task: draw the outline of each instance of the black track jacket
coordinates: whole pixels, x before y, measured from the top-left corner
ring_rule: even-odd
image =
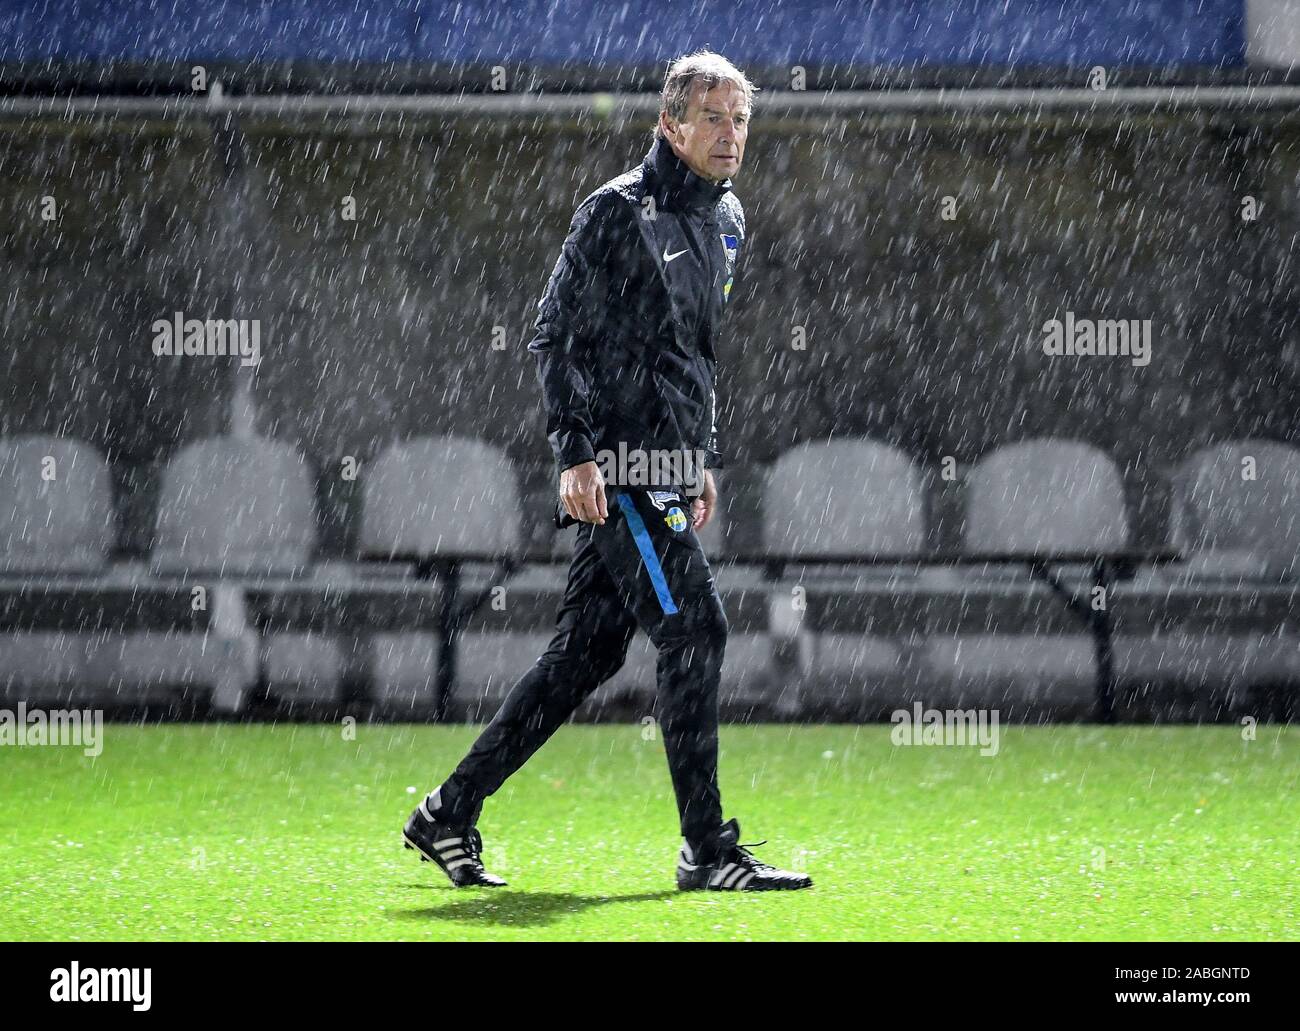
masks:
[[[744,213],[728,179],[716,184],[695,174],[676,156],[666,139],[657,138],[642,163],[594,190],[578,207],[539,305],[534,337],[527,347],[537,358],[549,439],[559,471],[597,458],[599,452],[639,449],[704,452],[704,467],[722,468],[716,428],[715,341],[731,289],[745,234]],[[557,500],[554,520],[560,528],[576,523]]]

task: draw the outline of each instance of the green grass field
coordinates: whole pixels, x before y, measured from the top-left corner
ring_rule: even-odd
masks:
[[[481,823],[490,867],[512,882],[505,890],[452,889],[439,872],[401,848],[399,828],[421,793],[433,787],[473,739],[477,728],[361,724],[349,741],[336,725],[105,727],[104,753],[92,760],[74,748],[0,748],[4,804],[0,812],[0,932],[5,938],[48,940],[258,939],[1114,939],[1231,940],[1300,938],[1300,730],[1263,725],[1250,743],[1234,727],[1004,728],[999,755],[983,759],[976,748],[894,747],[887,726],[726,726],[722,733],[722,786],[727,815],[740,818],[746,842],[770,840],[755,852],[764,861],[807,868],[817,885],[800,893],[676,893],[672,875],[678,836],[662,742],[643,740],[640,725],[568,725],[486,806]]]

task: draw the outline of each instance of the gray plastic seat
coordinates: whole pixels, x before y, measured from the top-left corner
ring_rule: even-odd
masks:
[[[151,566],[155,574],[167,576],[217,576],[236,579],[301,577],[308,573],[318,537],[313,471],[298,450],[288,443],[258,437],[242,438],[223,436],[190,443],[168,462],[161,485]],[[118,660],[123,670],[148,681],[220,678],[214,689],[214,702],[221,710],[236,711],[263,666],[276,687],[285,678],[297,685],[303,680],[292,671],[325,666],[318,678],[327,692],[337,680],[338,655],[331,641],[296,633],[272,634],[261,642],[248,624],[238,586],[223,584],[232,616],[227,647],[233,653],[224,670],[210,669],[209,650],[188,641],[178,648],[174,635],[140,635],[126,644]],[[315,653],[309,663],[303,648]]]
[[[764,491],[763,520],[765,544],[770,550],[795,555],[827,554],[854,557],[875,554],[919,555],[925,544],[922,475],[909,457],[898,449],[863,438],[842,438],[801,444],[783,453],[768,471]]]
[[[0,576],[18,577],[98,574],[104,569],[115,533],[110,475],[102,455],[87,443],[35,433],[0,440]],[[91,643],[90,634],[36,630],[0,634],[0,695],[12,699],[73,698],[84,682]]]
[[[1181,464],[1172,481],[1171,542],[1183,554],[1192,577],[1279,581],[1300,578],[1300,450],[1278,442],[1263,440],[1246,440],[1219,444],[1200,450]],[[1249,463],[1253,463],[1253,480],[1244,477]]]
[[[116,537],[112,485],[108,465],[97,449],[79,441],[43,435],[24,435],[0,440],[0,574],[42,573],[47,574],[94,574],[104,569]]]
[[[1065,440],[1037,439],[1003,446],[977,463],[966,478],[967,511],[962,545],[967,552],[1106,551],[1127,547],[1129,535],[1122,478],[1112,459],[1090,444]]]
[[[486,442],[455,436],[420,438],[393,444],[362,473],[364,505],[361,533],[361,548],[366,555],[412,554],[453,557],[464,554],[504,552],[519,547],[521,501],[516,470],[502,450]]]
[[[290,444],[259,438],[216,437],[187,445],[173,457],[164,470],[157,513],[155,541],[151,557],[154,570],[165,575],[216,574],[227,577],[300,575],[306,572],[317,542],[314,477],[303,457]]]
[[[11,698],[55,699],[68,704],[134,704],[172,700],[191,686],[211,687],[218,705],[234,709],[256,678],[255,642],[243,621],[239,593],[218,584],[210,594],[215,627],[206,634],[184,634],[164,630],[127,633],[27,633],[0,636],[0,663],[6,671],[2,688]],[[116,576],[107,563],[115,532],[108,467],[96,451],[83,443],[31,436],[0,446],[0,472],[13,502],[0,516],[11,520],[0,531],[0,560],[6,573]],[[54,478],[43,482],[28,473],[48,457],[53,459]],[[183,517],[170,523],[171,529],[186,525]]]
[[[306,575],[318,540],[313,473],[299,452],[289,444],[266,439],[220,436],[187,444],[170,459],[162,474],[150,567],[156,576],[255,580]],[[130,635],[117,645],[108,664],[108,676],[115,682],[151,684],[212,685],[214,706],[223,711],[238,711],[259,673],[259,650],[269,650],[274,670],[280,634],[261,643],[247,621],[243,594],[237,583],[219,583],[209,603],[221,605],[225,615],[217,632],[219,648],[200,635],[154,632]]]
[[[896,448],[861,437],[802,443],[781,455],[767,473],[763,505],[765,549],[797,559],[803,555],[860,556],[921,554],[926,543],[922,475],[910,458]],[[878,707],[882,700],[903,696],[906,688],[905,644],[892,634],[807,632],[793,599],[795,589],[867,593],[889,591],[913,573],[885,567],[802,567],[796,581],[791,571],[783,581],[772,585],[769,606],[774,652],[769,690],[779,697],[778,709],[791,712],[810,706],[851,712]]]
[[[967,506],[962,549],[967,553],[1012,552],[1022,553],[1119,551],[1128,546],[1129,532],[1122,479],[1113,461],[1098,448],[1072,440],[1034,439],[1000,447],[977,463],[966,477]],[[1079,633],[1041,633],[1010,625],[987,633],[932,634],[926,641],[922,681],[933,697],[954,705],[975,703],[996,707],[1020,702],[1085,709],[1095,698],[1097,669],[1092,637],[1081,629]],[[961,577],[969,590],[1015,593],[1032,592],[1030,609],[1041,607],[1047,617],[1057,614],[1064,604],[1043,585],[1031,580],[1024,566],[962,568]],[[1067,580],[1071,570],[1059,570]]]
[[[362,471],[363,505],[361,548],[367,556],[400,554],[450,558],[478,554],[499,554],[519,548],[522,504],[516,469],[502,450],[483,441],[450,435],[418,438],[394,444]],[[417,714],[432,706],[439,647],[434,634],[424,631],[375,633],[371,642],[375,699],[389,712]],[[475,634],[472,621],[461,637],[457,699],[473,706],[483,697],[500,697],[537,656],[528,642],[541,635]]]
[[[1221,592],[1277,590],[1300,579],[1300,450],[1274,441],[1244,440],[1211,445],[1198,451],[1180,464],[1171,481],[1171,542],[1185,559],[1180,565],[1155,569],[1132,584],[1135,600],[1147,597],[1154,607],[1175,599],[1202,599],[1209,607]],[[1177,629],[1147,636],[1125,634],[1116,638],[1116,666],[1128,679],[1145,684],[1223,691],[1263,683],[1300,684],[1300,639],[1293,633],[1262,626],[1257,630],[1207,631],[1203,624],[1189,631]],[[1247,459],[1253,460],[1253,480],[1243,477]]]

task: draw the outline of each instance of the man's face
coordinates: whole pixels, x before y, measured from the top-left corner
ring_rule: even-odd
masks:
[[[733,176],[740,170],[749,124],[749,111],[743,91],[733,83],[722,83],[706,91],[703,82],[695,81],[692,88],[685,118],[679,122],[670,118],[666,112],[660,113],[660,124],[675,153],[695,174],[717,182]]]

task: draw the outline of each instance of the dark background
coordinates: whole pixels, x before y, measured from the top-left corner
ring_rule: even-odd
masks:
[[[799,441],[858,433],[900,446],[932,470],[948,454],[964,465],[1004,443],[1041,435],[1088,440],[1118,461],[1130,490],[1136,544],[1160,544],[1167,534],[1164,494],[1171,467],[1207,442],[1258,436],[1296,443],[1300,423],[1300,342],[1294,253],[1300,222],[1300,132],[1289,115],[1240,118],[1195,114],[851,115],[765,120],[760,105],[737,186],[750,231],[721,348],[721,408],[735,535],[745,535],[759,468]],[[344,454],[366,460],[400,437],[451,432],[487,438],[518,462],[542,533],[553,479],[528,341],[537,302],[575,205],[596,186],[642,159],[649,120],[620,127],[561,118],[410,120],[400,128],[122,122],[84,126],[44,121],[0,130],[0,297],[5,347],[0,359],[0,434],[39,432],[82,438],[107,452],[121,493],[123,543],[148,546],[156,468],[183,444],[228,429],[236,372],[228,358],[155,359],[150,323],[179,309],[189,316],[260,318],[263,362],[252,380],[257,433],[297,444],[320,472],[325,553],[346,553],[354,546],[355,486],[335,474]],[[1041,324],[1069,310],[1081,317],[1152,319],[1153,359],[1044,357]],[[934,544],[954,543],[958,485],[934,481],[929,501]],[[1257,222],[1239,217],[1245,195],[1261,203]],[[39,219],[42,196],[57,200],[57,221]],[[356,222],[340,217],[343,197],[356,197]],[[940,218],[943,196],[956,198],[956,220]],[[792,347],[794,326],[806,326],[807,350]],[[504,327],[504,350],[492,348],[494,325]]]

